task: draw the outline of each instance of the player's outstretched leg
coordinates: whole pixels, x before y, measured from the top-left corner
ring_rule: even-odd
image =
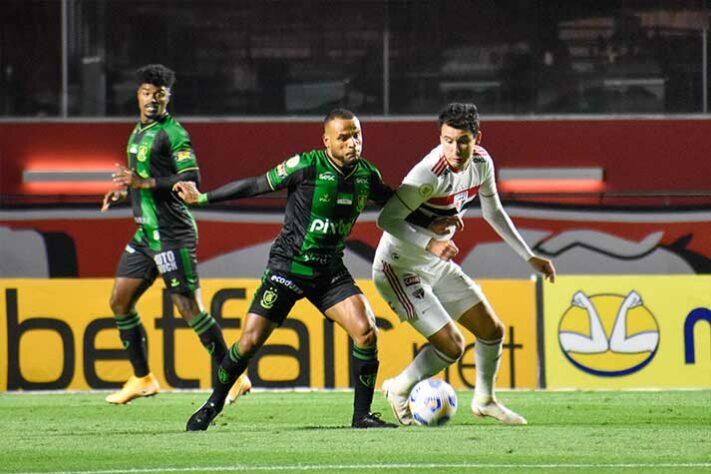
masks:
[[[250,358],[241,356],[237,343],[234,343],[227,355],[223,359],[218,369],[218,379],[212,393],[206,402],[197,411],[192,414],[187,423],[186,428],[187,431],[206,431],[223,409],[230,389],[235,383],[239,376],[247,367]]]
[[[380,414],[370,412],[379,364],[377,357],[377,346],[361,348],[354,344],[352,363],[352,369],[355,382],[354,399],[354,412],[352,420],[352,428],[397,428],[395,424],[386,422],[380,418]]]
[[[478,338],[475,345],[476,383],[474,396],[472,400],[471,409],[474,415],[482,417],[487,416],[492,417],[507,425],[524,425],[528,422],[524,417],[512,411],[496,400],[493,391],[495,377],[498,369],[502,351],[502,340],[494,341],[485,341]]]

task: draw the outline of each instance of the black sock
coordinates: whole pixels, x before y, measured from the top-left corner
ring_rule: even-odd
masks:
[[[234,343],[223,359],[218,368],[218,376],[214,387],[213,392],[208,401],[211,401],[217,405],[222,406],[230,389],[239,376],[246,370],[249,362],[249,357],[242,356],[239,350],[237,343]]]
[[[145,330],[139,317],[135,311],[126,315],[115,315],[116,324],[119,330],[119,334],[125,350],[127,351],[135,376],[140,377],[146,376],[149,372],[147,358],[146,335]]]
[[[214,387],[217,381],[217,368],[227,353],[227,348],[222,331],[216,320],[208,312],[202,312],[192,320],[188,324],[197,334],[202,344],[210,355],[212,360],[212,378]]]
[[[353,421],[358,420],[370,412],[379,364],[377,357],[377,346],[361,348],[354,344],[352,355],[352,373],[355,385],[354,392],[354,402]]]

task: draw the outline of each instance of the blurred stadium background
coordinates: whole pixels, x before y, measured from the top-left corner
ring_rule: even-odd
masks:
[[[321,147],[321,117],[335,105],[350,108],[362,118],[365,139],[364,156],[377,165],[388,182],[396,186],[409,168],[437,143],[436,114],[449,101],[472,101],[480,107],[485,146],[493,156],[505,205],[524,237],[537,252],[552,257],[562,278],[554,286],[531,280],[528,268],[471,209],[464,233],[457,237],[460,265],[481,282],[508,328],[499,388],[711,388],[711,121],[709,116],[708,37],[710,5],[702,0],[604,0],[593,2],[502,0],[494,2],[408,0],[330,1],[4,0],[0,2],[0,359],[0,390],[105,389],[118,386],[129,375],[107,302],[117,258],[135,229],[127,206],[101,215],[98,210],[115,162],[125,162],[125,145],[137,117],[132,72],[143,64],[160,62],[176,70],[178,79],[169,109],[192,135],[205,189],[261,172],[300,151]],[[199,255],[205,302],[233,341],[282,220],[283,196],[278,195],[195,211],[201,238]],[[248,370],[256,388],[348,388],[348,340],[307,305],[300,305]],[[138,305],[149,335],[151,364],[165,388],[207,388],[209,360],[186,325],[177,319],[158,282]],[[362,216],[348,242],[346,261],[373,304],[381,330],[381,380],[401,370],[424,342],[393,315],[370,285],[370,263],[380,235],[372,209]],[[599,354],[580,354],[561,333],[590,336],[589,327],[598,322],[604,327],[609,349]],[[444,375],[459,389],[473,386],[473,340],[468,340],[467,354]],[[656,334],[648,345],[630,350],[610,342],[617,322],[624,322],[623,343],[638,334]],[[597,311],[586,310],[572,302],[580,291]],[[640,295],[641,305],[625,305],[632,293]]]

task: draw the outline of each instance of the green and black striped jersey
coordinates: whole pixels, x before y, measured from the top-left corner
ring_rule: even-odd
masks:
[[[187,244],[195,244],[197,239],[197,226],[185,203],[172,192],[172,183],[178,180],[178,176],[193,180],[198,176],[198,166],[188,133],[172,116],[167,114],[149,125],[136,124],[127,144],[128,166],[142,178],[155,178],[157,186],[151,189],[129,189],[134,217],[139,227],[134,236],[135,240],[143,241],[154,251],[183,246]]]
[[[383,183],[380,173],[374,165],[361,158],[354,167],[346,172],[334,164],[324,150],[314,150],[293,156],[267,172],[266,177],[272,190],[289,189],[283,228],[270,250],[269,268],[308,278],[316,277],[339,268],[342,264],[345,241],[357,219],[370,200],[382,206],[392,193],[391,189]]]

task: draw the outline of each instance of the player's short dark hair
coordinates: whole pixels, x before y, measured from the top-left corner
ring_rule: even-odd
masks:
[[[352,119],[356,117],[354,113],[348,109],[342,108],[335,108],[328,113],[325,117],[323,122],[324,126],[331,121],[335,119],[344,119],[348,120]]]
[[[136,70],[135,75],[138,86],[142,84],[151,84],[160,87],[164,86],[169,89],[171,89],[176,80],[175,72],[169,68],[161,64],[149,64]]]
[[[445,124],[453,128],[471,131],[475,136],[480,128],[479,114],[475,105],[471,103],[451,103],[439,114],[439,124],[440,130]]]

